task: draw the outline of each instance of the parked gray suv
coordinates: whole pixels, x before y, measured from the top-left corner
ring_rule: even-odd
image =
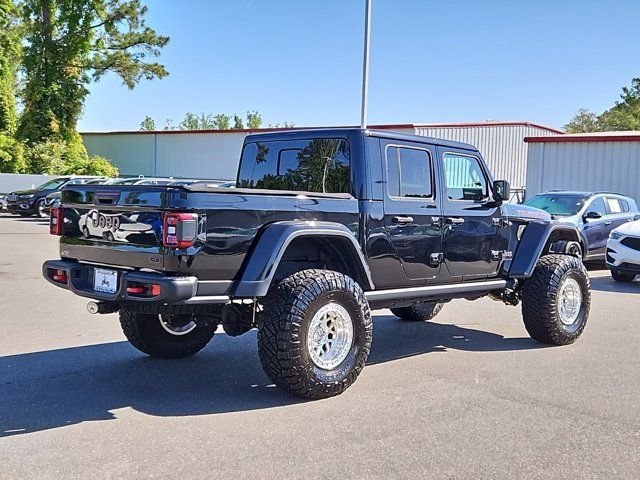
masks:
[[[560,222],[570,223],[577,227],[581,237],[580,242],[565,242],[561,245],[556,245],[556,251],[560,250],[564,253],[572,253],[586,260],[603,260],[610,231],[627,222],[640,219],[640,214],[635,200],[619,194],[600,192],[550,191],[533,197],[525,202],[526,205],[541,209],[551,214],[553,219]]]

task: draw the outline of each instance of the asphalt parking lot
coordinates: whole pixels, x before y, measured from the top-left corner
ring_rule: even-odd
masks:
[[[234,339],[220,333],[202,353],[185,360],[163,361],[146,358],[125,341],[115,315],[96,316],[86,313],[86,301],[47,284],[40,276],[41,261],[57,257],[57,239],[49,236],[46,221],[0,216],[0,478],[443,478],[636,478],[640,469],[640,284],[616,285],[605,270],[592,270],[593,308],[585,333],[576,344],[566,347],[543,347],[529,339],[520,319],[520,310],[489,300],[449,302],[434,323],[405,324],[383,310],[374,316],[374,342],[368,365],[356,383],[343,396],[315,402],[298,400],[270,385],[260,366],[255,347],[255,331]]]

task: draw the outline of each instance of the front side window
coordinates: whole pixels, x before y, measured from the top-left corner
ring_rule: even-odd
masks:
[[[429,152],[425,150],[393,146],[389,146],[386,150],[387,172],[387,182],[389,195],[395,197],[425,198],[429,198],[433,196],[431,172],[431,161]]]
[[[604,200],[600,197],[593,200],[586,210],[586,214],[587,213],[593,212],[598,213],[603,216],[607,215],[607,211]]]
[[[457,200],[480,201],[485,200],[488,196],[487,182],[484,176],[479,160],[475,157],[468,156],[450,153],[446,153],[443,159],[445,171],[447,194],[449,200]]]
[[[320,138],[319,139],[254,142],[245,145],[242,155],[237,187],[242,188],[300,191],[324,193],[351,193],[350,170],[350,148],[347,139]]]

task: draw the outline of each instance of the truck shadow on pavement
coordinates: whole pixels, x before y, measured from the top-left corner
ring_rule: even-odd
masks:
[[[261,369],[256,350],[256,333],[253,331],[241,337],[216,336],[205,350],[192,358],[169,361],[158,360],[143,356],[124,341],[0,357],[0,437],[16,435],[66,426],[88,421],[116,419],[115,410],[128,407],[152,416],[190,416],[262,409],[302,403],[306,401],[283,392],[271,384]],[[471,351],[498,351],[533,349],[541,346],[527,338],[505,338],[497,334],[449,324],[425,323],[405,323],[391,316],[375,316],[374,341],[368,364],[379,364],[407,357],[451,349]]]

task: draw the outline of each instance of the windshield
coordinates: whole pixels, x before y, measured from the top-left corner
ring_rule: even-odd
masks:
[[[58,179],[53,179],[43,184],[38,187],[39,190],[44,190],[55,189],[61,186],[66,183],[69,179],[67,178],[56,178]]]
[[[550,194],[536,196],[525,202],[525,205],[541,209],[552,215],[563,216],[569,216],[576,215],[583,205],[587,197],[582,195]]]

